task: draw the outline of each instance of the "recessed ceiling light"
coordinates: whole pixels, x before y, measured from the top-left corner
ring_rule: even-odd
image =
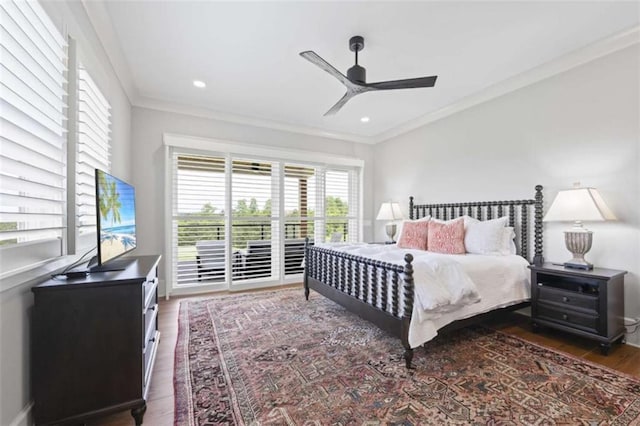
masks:
[[[363,117],[359,120],[364,123],[366,123],[370,121],[370,118],[366,116]]]
[[[202,81],[198,80],[194,80],[193,83],[194,86],[198,88],[205,88],[206,86],[206,84]]]

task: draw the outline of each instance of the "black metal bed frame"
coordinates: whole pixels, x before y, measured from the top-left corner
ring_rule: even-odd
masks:
[[[404,256],[405,265],[393,264],[315,246],[305,243],[305,262],[304,281],[305,297],[308,301],[311,289],[340,304],[350,311],[371,322],[392,335],[399,337],[405,350],[403,355],[406,367],[410,369],[414,351],[407,340],[414,302],[413,256],[409,253]],[[541,265],[543,261],[543,241],[542,228],[543,204],[542,185],[536,185],[534,199],[451,203],[439,204],[415,204],[411,196],[409,202],[410,219],[416,219],[429,215],[433,218],[447,220],[462,216],[466,214],[480,220],[489,220],[494,217],[502,217],[506,210],[509,218],[509,225],[516,229],[518,236],[516,245],[517,253],[535,265]],[[461,328],[485,319],[488,314],[482,314],[464,320],[454,321],[438,331],[445,332]],[[534,258],[529,259],[529,237],[533,227]],[[501,310],[519,309],[529,303],[525,302]],[[530,205],[534,210],[531,220],[529,214]]]

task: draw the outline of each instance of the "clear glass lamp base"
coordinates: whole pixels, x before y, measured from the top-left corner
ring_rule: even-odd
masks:
[[[394,223],[389,223],[385,225],[385,230],[389,240],[388,242],[393,243],[395,242],[394,237],[396,233],[397,229],[397,225]]]

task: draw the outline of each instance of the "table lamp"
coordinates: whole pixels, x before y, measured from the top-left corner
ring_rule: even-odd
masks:
[[[390,243],[396,242],[393,240],[397,230],[397,224],[393,221],[402,220],[403,217],[398,203],[394,202],[386,202],[381,204],[376,220],[384,220],[389,222],[385,225],[385,230]]]
[[[564,263],[564,267],[588,270],[593,269],[593,265],[584,259],[584,255],[589,251],[592,245],[592,238],[593,232],[587,229],[582,225],[582,221],[595,221],[616,220],[615,216],[607,206],[601,196],[595,188],[585,188],[576,183],[573,188],[559,191],[542,221],[574,221],[574,225],[570,230],[564,231],[566,248],[572,253],[573,258]]]

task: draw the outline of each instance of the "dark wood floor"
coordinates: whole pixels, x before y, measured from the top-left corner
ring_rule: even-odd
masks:
[[[568,353],[586,360],[600,364],[625,373],[640,377],[640,348],[627,345],[614,345],[608,356],[601,355],[598,345],[591,341],[548,329],[544,329],[541,333],[533,333],[526,317],[514,313],[503,319],[492,323],[492,327],[502,331],[522,338],[537,344]],[[178,330],[177,323],[178,311],[181,300],[202,298],[204,296],[192,296],[194,297],[174,298],[167,301],[163,299],[160,303],[159,320],[159,327],[161,335],[157,357],[153,373],[146,413],[144,417],[144,424],[152,426],[173,426],[174,400],[173,380],[174,352]],[[95,421],[87,422],[88,426],[128,426],[135,424],[129,412],[122,412]]]

